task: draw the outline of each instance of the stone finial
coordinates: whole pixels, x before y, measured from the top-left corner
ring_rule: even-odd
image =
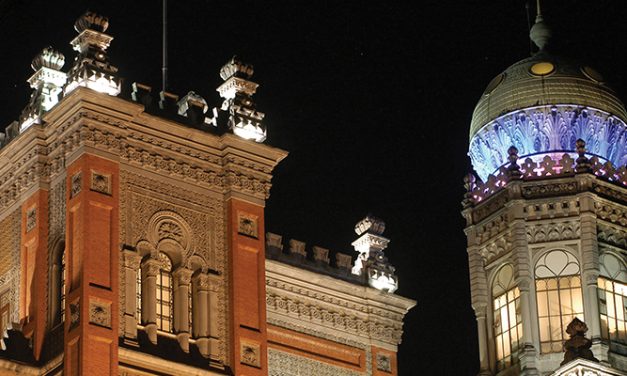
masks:
[[[586,148],[585,149],[586,144],[584,140],[578,139],[576,142],[576,149],[578,154],[578,158],[576,160],[576,165],[575,169],[576,173],[580,173],[591,172],[591,167],[590,160],[585,156]]]
[[[41,124],[41,117],[54,106],[58,103],[60,94],[67,78],[66,74],[60,71],[64,63],[64,56],[60,52],[56,51],[50,47],[46,47],[32,61],[31,66],[35,72],[27,81],[34,90],[28,104],[20,116],[19,121],[19,132],[23,132],[33,124]]]
[[[507,175],[509,179],[513,180],[520,179],[522,175],[520,169],[520,167],[517,162],[518,158],[518,150],[515,146],[511,146],[508,150],[508,158],[510,163],[507,169]]]
[[[472,192],[475,186],[476,179],[474,173],[469,173],[464,176],[464,187],[465,191],[463,200],[462,201],[462,207],[465,209],[470,207],[473,203],[473,196]]]
[[[267,232],[266,235],[266,245],[270,247],[274,247],[278,249],[283,250],[282,237],[283,236],[279,235],[273,233]]]
[[[389,262],[383,251],[387,246],[389,240],[381,235],[385,229],[385,225],[383,221],[369,215],[356,224],[355,231],[360,237],[351,244],[359,254],[352,269],[352,273],[356,275],[364,276],[371,287],[391,293],[397,289],[398,283],[396,276],[394,275],[395,269]]]
[[[385,223],[381,220],[370,215],[369,215],[357,223],[355,227],[355,231],[357,235],[361,235],[367,232],[373,234],[378,235],[382,235],[385,229]]]
[[[541,13],[540,1],[538,0],[537,5],[537,13],[536,17],[535,22],[530,31],[530,38],[536,45],[541,51],[545,49],[552,36],[551,29],[545,21]]]
[[[107,29],[109,24],[107,17],[98,14],[90,11],[87,11],[76,20],[74,26],[75,30],[80,33],[88,29],[104,33]]]
[[[253,73],[253,69],[252,65],[242,63],[237,57],[234,57],[223,66],[220,72],[220,76],[225,81],[216,89],[224,100],[221,110],[228,114],[228,128],[236,135],[242,138],[258,142],[262,142],[266,139],[267,133],[266,127],[262,122],[265,114],[256,110],[252,97],[255,93],[259,85],[249,80]]]
[[[208,107],[207,103],[204,98],[192,91],[191,91],[182,98],[177,102],[178,110],[178,114],[186,117],[190,119],[194,124],[199,124],[204,122],[204,115],[207,111]]]
[[[581,358],[596,362],[600,361],[595,358],[591,350],[592,341],[584,336],[588,329],[587,325],[582,321],[575,317],[567,327],[566,332],[570,337],[570,339],[566,340],[564,344],[564,359],[561,364],[561,366],[577,358]]]
[[[118,69],[109,62],[106,51],[112,41],[113,37],[104,33],[108,26],[108,18],[92,12],[85,12],[75,23],[75,29],[79,33],[70,43],[75,51],[79,52],[73,66],[68,73],[68,83],[63,92],[67,94],[73,90],[80,86],[89,88],[93,90],[113,96],[117,96],[121,90],[121,80],[116,75]]]
[[[225,81],[232,77],[237,77],[245,79],[249,79],[253,76],[254,70],[253,65],[241,62],[237,56],[233,56],[220,70],[220,77]]]
[[[64,66],[65,59],[63,54],[55,50],[51,47],[46,47],[32,60],[31,67],[35,72],[44,67],[49,68],[55,70],[59,70]]]

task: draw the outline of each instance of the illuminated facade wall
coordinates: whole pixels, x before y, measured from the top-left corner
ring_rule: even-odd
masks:
[[[8,141],[0,149],[0,211],[0,325],[4,335],[0,357],[0,374],[128,375],[171,374],[182,375],[299,375],[303,374],[372,375],[397,375],[396,353],[401,339],[403,316],[416,302],[391,293],[398,283],[380,248],[366,247],[360,253],[360,275],[351,274],[352,257],[340,254],[332,267],[327,250],[315,246],[312,254],[319,271],[309,268],[303,242],[297,258],[267,260],[266,249],[277,250],[276,235],[265,233],[264,204],[269,196],[273,169],[288,153],[261,143],[266,132],[251,99],[258,84],[251,82],[252,67],[232,58],[221,70],[222,113],[205,115],[205,101],[191,92],[180,99],[166,92],[152,102],[151,88],[135,83],[131,99],[118,98],[120,83],[105,51],[112,38],[106,34],[107,19],[89,12],[77,21],[78,36],[73,42],[79,55],[64,87],[54,86],[54,91],[64,96],[48,109],[50,91],[42,91],[41,69],[54,70],[60,78],[63,57],[48,48],[39,55],[33,97],[19,120],[9,127]],[[382,227],[371,234],[367,222],[362,239],[381,238]],[[380,279],[385,281],[384,292],[367,284]],[[369,253],[381,256],[375,264]]]

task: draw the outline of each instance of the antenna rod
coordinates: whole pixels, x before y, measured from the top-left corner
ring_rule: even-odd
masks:
[[[527,19],[528,33],[530,36],[531,28],[530,11],[529,0],[527,0],[526,4],[525,4]],[[533,54],[533,43],[531,39],[532,38],[529,38],[529,42],[530,54]]]
[[[162,55],[163,59],[162,66],[162,91],[166,93],[167,85],[167,73],[168,69],[167,64],[168,64],[167,53],[167,0],[162,0],[163,8],[163,15],[162,46]]]

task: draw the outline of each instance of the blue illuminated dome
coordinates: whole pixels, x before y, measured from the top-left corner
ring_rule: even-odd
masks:
[[[544,48],[551,34],[544,23],[536,21],[530,35],[540,50],[535,55],[514,64],[493,79],[488,85],[474,111],[471,123],[469,153],[474,168],[478,176],[485,182],[490,174],[496,174],[501,167],[509,163],[507,150],[515,145],[520,159],[530,158],[537,162],[547,155],[562,155],[566,153],[576,156],[575,140],[580,139],[585,140],[587,154],[598,157],[601,162],[609,161],[617,167],[627,164],[627,112],[623,103],[619,100],[600,74],[593,69],[576,61],[551,54]]]

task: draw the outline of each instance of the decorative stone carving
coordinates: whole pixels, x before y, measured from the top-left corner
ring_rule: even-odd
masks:
[[[258,228],[259,230],[258,221],[258,216],[247,213],[242,212],[238,212],[237,216],[238,218],[238,233],[242,235],[248,236],[257,239],[258,237]]]
[[[360,237],[351,244],[359,254],[351,273],[358,275],[365,275],[370,286],[379,290],[393,293],[398,287],[398,281],[394,273],[396,269],[389,263],[384,251],[390,241],[381,235],[385,228],[384,222],[372,216],[368,216],[356,224],[355,231]]]
[[[11,313],[10,322],[19,322],[19,305],[20,277],[21,271],[20,266],[21,254],[20,250],[21,226],[22,215],[20,209],[16,209],[9,215],[0,222],[0,290],[8,290],[8,296],[10,300]]]
[[[80,319],[80,303],[77,299],[76,301],[69,304],[70,310],[70,330],[71,330],[79,325]]]
[[[552,183],[536,184],[529,186],[523,186],[522,191],[523,197],[528,198],[544,197],[557,196],[568,194],[572,194],[577,192],[577,184],[574,182],[566,182],[564,183]]]
[[[390,373],[392,372],[392,368],[390,356],[386,354],[378,353],[377,352],[376,359],[377,370],[386,372]]]
[[[529,243],[535,243],[553,241],[576,239],[580,237],[580,226],[579,221],[575,221],[571,222],[562,222],[531,225],[527,226],[527,239]]]
[[[82,175],[80,170],[79,172],[75,173],[71,178],[71,190],[70,197],[72,198],[79,194],[81,190],[82,182]]]
[[[107,174],[100,173],[95,171],[91,171],[91,177],[90,190],[108,195],[111,195],[111,176]]]
[[[624,166],[627,162],[627,149],[624,142],[617,141],[624,139],[627,128],[623,121],[606,113],[589,108],[584,110],[568,105],[550,105],[512,112],[499,117],[476,133],[471,140],[469,153],[474,167],[481,178],[485,181],[489,175],[508,162],[508,148],[513,145],[518,149],[521,156],[552,151],[570,150],[574,153],[576,149],[575,141],[580,134],[589,146],[587,152],[594,155],[598,155],[610,161],[617,166]],[[520,135],[535,135],[532,137],[520,137]]]
[[[217,323],[218,332],[214,334],[217,338],[211,340],[217,342],[212,355],[217,362],[226,363],[230,352],[227,344],[229,340],[228,326],[228,300],[227,291],[228,270],[224,268],[226,264],[225,228],[223,218],[225,210],[223,201],[199,192],[189,190],[165,179],[156,180],[150,176],[136,174],[121,168],[120,175],[120,242],[124,244],[138,244],[142,240],[147,240],[143,244],[157,251],[150,243],[156,244],[160,241],[176,242],[191,251],[184,255],[181,265],[186,265],[187,259],[192,257],[196,260],[204,260],[204,269],[217,272],[209,286],[210,290],[216,294],[217,310],[211,312]],[[136,282],[121,280],[120,290],[125,291],[125,284]],[[157,228],[167,223],[165,227],[161,228],[161,236]],[[149,228],[153,229],[148,237]],[[176,224],[176,228],[171,226],[172,223]],[[120,307],[125,303],[122,299]],[[125,313],[121,309],[120,316]]]
[[[107,328],[111,328],[111,303],[98,300],[90,299],[89,306],[89,322],[96,325]]]
[[[492,262],[494,260],[499,258],[510,251],[512,247],[511,243],[507,240],[509,234],[505,234],[487,244],[487,245],[480,249],[480,254],[486,263]]]
[[[321,247],[315,246],[313,246],[313,252],[314,260],[317,261],[328,264],[330,260],[329,259],[328,254],[329,256],[329,250]]]
[[[29,232],[35,228],[37,224],[37,209],[38,208],[35,207],[28,209],[26,213],[26,232]]]
[[[248,365],[253,367],[260,368],[261,366],[261,362],[260,345],[254,342],[241,340],[240,345],[240,363]]]
[[[290,253],[302,255],[305,258],[307,254],[305,249],[306,243],[293,239],[289,239],[289,244],[290,248],[289,249]]]
[[[575,317],[567,327],[566,332],[570,335],[570,339],[566,340],[564,344],[565,353],[561,366],[577,358],[582,358],[596,362],[600,362],[594,356],[591,350],[592,342],[590,339],[584,337],[588,329],[586,324],[577,318]]]
[[[627,231],[622,231],[619,229],[609,225],[604,224],[601,222],[598,223],[597,231],[598,241],[626,249],[627,249]]]
[[[352,268],[352,257],[349,255],[342,253],[337,253],[336,256],[336,264],[338,268],[349,270]]]
[[[268,372],[269,376],[302,375],[331,376],[361,376],[363,373],[342,367],[336,366],[326,363],[271,348],[268,348]]]

